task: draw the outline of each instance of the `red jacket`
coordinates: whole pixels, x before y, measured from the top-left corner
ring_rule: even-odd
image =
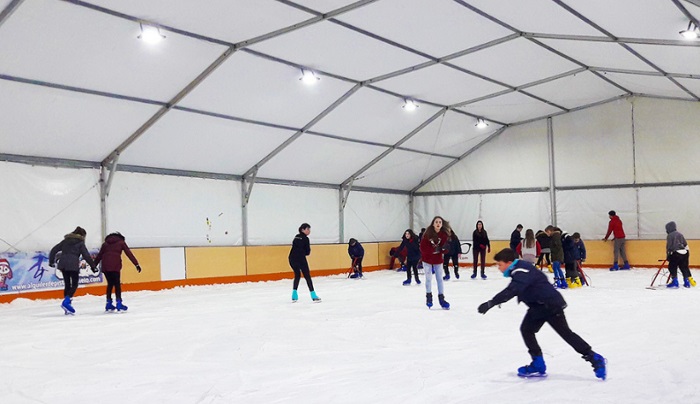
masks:
[[[446,233],[441,230],[431,241],[424,235],[420,243],[420,248],[422,261],[432,265],[443,264],[443,255],[448,249],[448,237]]]
[[[122,235],[117,233],[114,233],[107,236],[100,250],[95,259],[95,263],[96,265],[102,262],[102,272],[116,272],[121,270],[122,266],[121,254],[123,250],[135,266],[139,265],[137,260],[131,252]]]
[[[615,239],[622,239],[626,237],[621,220],[618,216],[613,216],[610,220],[607,232],[605,236],[606,241],[608,239],[611,233],[612,233]]]

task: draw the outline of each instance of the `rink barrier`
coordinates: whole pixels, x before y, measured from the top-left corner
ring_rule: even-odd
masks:
[[[125,257],[122,273],[122,287],[123,291],[162,290],[176,287],[230,283],[272,281],[292,278],[293,274],[287,262],[289,246],[185,247],[132,249],[144,270],[139,274]],[[313,276],[323,276],[347,273],[350,265],[346,244],[331,244],[327,245],[313,245],[309,262]],[[627,254],[633,267],[657,267],[665,249],[665,240],[627,240]],[[364,270],[368,272],[378,270],[387,269],[390,261],[389,250],[398,245],[398,242],[362,243],[365,249]],[[612,262],[612,242],[594,241],[585,241],[589,257],[584,264],[584,269],[609,268]],[[39,299],[54,299],[62,297],[62,289],[34,290],[0,294],[0,303],[7,303],[18,298]],[[700,240],[689,240],[691,268],[700,268],[700,254],[692,253],[700,250]],[[80,286],[77,295],[104,295],[105,283],[88,286]],[[492,265],[493,254],[509,245],[507,241],[492,241],[491,252],[487,254],[487,264]],[[461,267],[471,271],[471,253],[461,263]]]

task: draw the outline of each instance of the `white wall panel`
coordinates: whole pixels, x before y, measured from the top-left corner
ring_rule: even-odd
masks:
[[[700,239],[700,224],[698,220],[698,202],[700,198],[700,186],[688,186],[684,187],[641,188],[639,192],[640,238],[655,239],[666,239],[665,224],[671,221],[676,221],[678,230],[688,239]],[[659,257],[663,258],[664,251],[659,251]]]
[[[422,188],[420,192],[463,190],[496,189],[537,187],[549,187],[549,171],[546,122],[543,120],[510,128],[478,149],[463,160],[455,165]]]
[[[384,194],[352,191],[349,195],[344,212],[344,229],[345,243],[351,238],[355,238],[362,242],[387,241],[395,241],[400,239],[405,231],[409,226],[409,195]]]
[[[414,231],[418,232],[422,228],[428,227],[435,216],[441,216],[448,221],[458,237],[463,242],[471,240],[471,236],[480,217],[481,199],[481,195],[449,195],[445,196],[414,197]]]
[[[626,184],[634,182],[633,149],[631,103],[625,99],[599,106],[559,116],[553,118],[555,173],[556,186],[598,185],[607,184]]]
[[[557,226],[570,233],[577,232],[581,233],[583,239],[602,239],[607,231],[609,220],[608,212],[614,209],[623,223],[623,227],[627,239],[638,239],[637,218],[637,201],[636,190],[629,188],[623,189],[582,190],[566,191],[560,191],[556,193],[557,207]]]
[[[182,247],[176,247],[172,248],[160,248],[161,280],[181,280],[186,278],[186,270],[185,249]]]
[[[248,207],[248,224],[249,244],[253,245],[290,244],[297,233],[300,225],[305,222],[311,225],[310,239],[312,244],[333,243],[339,243],[339,203],[337,190],[262,184],[255,184],[253,189]]]
[[[637,180],[641,183],[686,181],[700,181],[700,160],[699,156],[700,146],[700,102],[690,102],[639,98],[634,101],[635,131],[635,143],[637,154]]]
[[[8,243],[20,251],[48,251],[56,244],[62,240],[64,235],[74,230],[76,226],[82,226],[87,232],[87,244],[89,248],[97,248],[101,245],[100,200],[98,186],[99,175],[97,170],[87,169],[73,169],[33,166],[14,163],[0,162],[0,176],[4,196],[0,200],[0,252],[13,250]]]
[[[130,247],[220,246],[229,245],[240,245],[242,241],[240,182],[183,177],[121,172],[116,171],[108,201],[108,232],[119,231],[125,236]]]
[[[488,232],[490,239],[494,240],[510,240],[510,236],[518,224],[522,224],[525,229],[532,228],[535,232],[540,229],[544,229],[551,221],[549,194],[545,192],[527,193],[489,194],[482,195],[481,219],[484,223],[484,227]]]

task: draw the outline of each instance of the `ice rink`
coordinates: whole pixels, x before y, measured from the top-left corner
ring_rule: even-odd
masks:
[[[446,297],[453,307],[449,311],[425,308],[425,285],[401,286],[406,274],[389,271],[369,272],[364,280],[351,280],[339,275],[313,279],[322,303],[312,303],[302,279],[299,303],[290,303],[291,280],[179,288],[160,292],[129,292],[123,297],[130,310],[124,314],[104,313],[104,296],[75,297],[76,316],[64,316],[59,300],[30,301],[23,298],[0,306],[0,404],[150,403],[520,403],[699,403],[697,384],[700,355],[696,344],[700,331],[700,289],[647,290],[655,269],[624,271],[589,270],[593,287],[562,291],[569,305],[566,312],[571,328],[608,359],[608,380],[596,380],[591,367],[546,325],[538,335],[550,376],[542,379],[520,379],[515,369],[530,362],[518,329],[527,308],[513,300],[480,316],[475,309],[508,284],[495,267],[490,267],[487,281],[466,279],[470,271],[462,269],[462,279],[446,282]]]

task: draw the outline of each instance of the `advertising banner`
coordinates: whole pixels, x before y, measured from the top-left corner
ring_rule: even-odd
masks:
[[[63,289],[63,272],[48,266],[48,252],[36,252],[32,253],[18,252],[16,253],[0,253],[0,294],[40,290]],[[87,263],[83,259],[80,264],[80,270],[79,285],[98,283],[103,281],[102,272],[95,274]],[[93,257],[98,251],[92,251]]]

